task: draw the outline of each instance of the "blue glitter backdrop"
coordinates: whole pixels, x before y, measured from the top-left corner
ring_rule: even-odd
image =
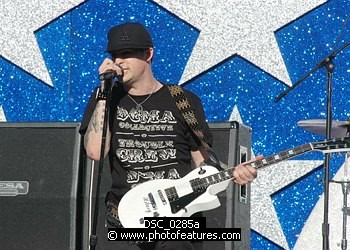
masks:
[[[0,58],[0,103],[8,122],[51,121],[80,121],[88,99],[93,88],[99,84],[97,77],[99,65],[105,57],[106,35],[109,28],[124,21],[139,21],[148,27],[154,39],[156,53],[153,65],[155,77],[164,82],[175,83],[179,81],[199,35],[198,30],[152,1],[136,0],[88,0],[36,31],[35,36],[52,79],[54,87],[49,86],[3,57]],[[184,86],[198,95],[202,100],[209,121],[228,121],[234,106],[238,107],[243,122],[253,128],[253,153],[268,155],[312,141],[324,139],[300,129],[296,121],[308,119],[326,119],[326,73],[323,67],[310,76],[278,103],[273,99],[286,89],[286,85],[240,56],[232,56],[189,81]],[[331,0],[276,31],[275,36],[293,84],[314,67],[323,58],[334,50],[334,45],[343,24],[350,11],[350,2],[346,0]],[[322,175],[322,169],[317,169],[296,182],[273,195],[274,206],[290,248],[294,246],[305,222],[323,191],[322,185],[318,180]],[[347,120],[350,116],[350,47],[336,55],[333,88],[333,120]],[[251,249],[279,249],[281,248],[252,230]],[[345,27],[336,49],[350,41],[350,21]],[[331,174],[335,175],[342,163],[342,159],[336,156],[331,163]],[[308,154],[298,159],[319,160],[324,156],[319,154]]]

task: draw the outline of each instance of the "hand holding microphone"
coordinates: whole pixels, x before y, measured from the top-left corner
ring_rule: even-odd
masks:
[[[117,80],[121,79],[124,74],[124,70],[121,66],[114,63],[111,59],[107,58],[106,58],[100,66],[99,69],[99,79],[101,82],[101,91],[104,91],[106,85],[108,88],[110,84],[112,88],[112,80],[116,77],[119,79]]]
[[[100,81],[111,80],[115,78],[116,76],[115,72],[110,71],[108,72],[108,71],[99,75],[99,79]]]

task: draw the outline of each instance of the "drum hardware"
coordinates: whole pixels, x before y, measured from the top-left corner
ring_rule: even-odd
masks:
[[[350,177],[348,171],[350,171],[350,154],[349,152],[345,154],[344,171],[343,180],[339,181],[335,180],[330,180],[330,182],[339,184],[342,186],[343,200],[343,206],[342,210],[343,216],[342,234],[341,247],[342,250],[347,250],[347,241],[346,237],[347,225],[347,218],[350,214],[350,208],[347,204],[347,195],[349,194],[350,186]],[[327,121],[322,119],[315,119],[311,120],[304,120],[297,123],[299,127],[300,127],[307,131],[317,134],[325,136],[327,135],[326,126]],[[338,137],[340,138],[345,137],[350,135],[350,120],[345,121],[331,121],[330,134],[332,138]]]
[[[345,212],[349,217],[350,215],[350,207],[343,207],[342,210],[342,212]]]
[[[307,131],[317,134],[321,135],[326,136],[326,120],[320,119],[314,119],[310,120],[306,120],[298,121],[297,125]],[[336,120],[332,121],[331,132],[331,138],[339,138],[346,137],[350,131],[350,120],[344,121],[334,121]]]
[[[327,108],[326,117],[326,140],[329,140],[331,138],[332,118],[332,93],[333,87],[332,87],[334,68],[335,70],[335,65],[332,60],[342,51],[347,47],[350,46],[350,42],[346,42],[344,45],[337,49],[339,39],[338,38],[335,44],[334,49],[329,55],[324,58],[310,71],[301,78],[294,84],[281,93],[274,101],[277,102],[281,100],[284,97],[292,90],[300,84],[307,78],[319,69],[325,66],[327,76],[326,83],[327,100],[326,103]],[[324,180],[323,184],[324,188],[324,215],[322,227],[323,246],[323,250],[329,250],[329,227],[328,218],[329,202],[330,164],[330,154],[326,152],[323,166]],[[350,12],[341,30],[339,37],[340,37],[344,30],[345,25],[350,18]]]
[[[346,237],[347,225],[347,218],[350,214],[350,209],[347,204],[347,195],[349,194],[350,182],[350,177],[348,172],[350,169],[350,153],[346,153],[345,155],[344,170],[344,175],[343,180],[339,181],[335,180],[331,180],[330,182],[336,183],[341,185],[342,189],[343,197],[343,206],[342,210],[343,216],[343,224],[342,233],[341,248],[342,250],[346,250],[347,248],[347,241]]]

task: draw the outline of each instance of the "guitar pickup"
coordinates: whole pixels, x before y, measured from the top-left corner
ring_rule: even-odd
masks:
[[[161,190],[159,190],[157,191],[160,198],[163,204],[164,205],[168,204],[167,203],[163,194]]]
[[[153,208],[153,209],[157,209],[157,207],[154,197],[152,193],[149,193],[148,196],[150,201]]]

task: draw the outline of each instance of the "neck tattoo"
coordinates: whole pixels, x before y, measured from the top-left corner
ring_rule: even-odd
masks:
[[[141,112],[143,111],[143,109],[142,104],[143,104],[152,96],[155,91],[158,84],[158,82],[156,82],[154,87],[152,91],[143,101],[139,103],[130,95],[128,94],[130,93],[127,93],[128,97],[136,104],[136,109]]]

